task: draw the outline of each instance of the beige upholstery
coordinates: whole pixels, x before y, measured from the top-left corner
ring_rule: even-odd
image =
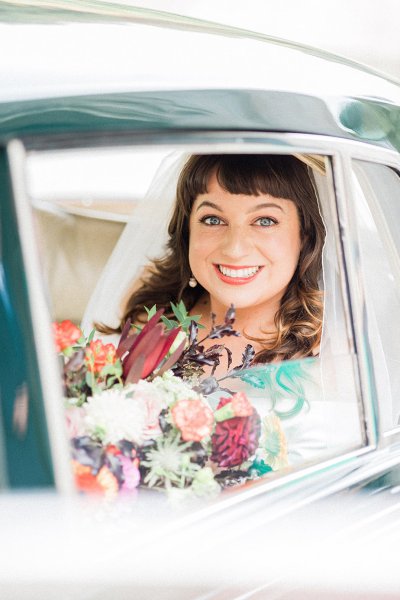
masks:
[[[53,320],[70,319],[76,323],[80,323],[89,298],[106,263],[124,227],[124,222],[109,221],[66,213],[55,214],[36,210],[35,217],[44,277],[48,289],[50,306]]]

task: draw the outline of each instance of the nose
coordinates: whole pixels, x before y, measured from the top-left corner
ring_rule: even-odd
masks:
[[[252,243],[249,236],[246,232],[244,228],[237,226],[228,226],[224,234],[223,242],[221,248],[224,257],[238,259],[247,256],[250,252],[252,248]]]

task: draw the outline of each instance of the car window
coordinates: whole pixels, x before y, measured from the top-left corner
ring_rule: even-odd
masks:
[[[381,425],[383,431],[388,431],[400,425],[400,401],[398,394],[400,379],[399,363],[400,357],[400,340],[397,315],[400,308],[400,263],[399,259],[400,239],[398,224],[400,213],[400,182],[398,172],[388,166],[358,160],[353,162],[356,199],[355,207],[360,248],[360,258],[366,303],[368,332],[379,398]]]
[[[126,261],[136,260],[130,241],[138,235],[136,246],[144,254],[138,267],[145,269],[149,259],[165,251],[166,230],[173,200],[176,192],[176,181],[171,174],[181,168],[194,148],[133,147],[31,152],[27,156],[27,189],[32,207],[43,280],[52,321],[58,324],[68,322],[74,327],[81,327],[85,338],[84,344],[91,344],[93,323],[116,326],[123,302],[134,284]],[[365,437],[349,311],[347,304],[330,160],[326,156],[295,154],[307,168],[318,197],[319,210],[326,232],[323,256],[323,269],[318,282],[324,313],[321,346],[305,358],[251,365],[244,355],[242,365],[232,364],[214,374],[206,369],[202,379],[196,380],[196,372],[186,380],[196,393],[203,393],[212,412],[219,415],[226,414],[230,397],[243,394],[251,403],[259,420],[249,427],[247,442],[251,445],[252,427],[264,445],[260,456],[253,447],[252,461],[243,454],[243,461],[225,462],[223,445],[224,428],[218,429],[220,438],[210,436],[217,446],[208,457],[211,464],[217,452],[219,459],[219,484],[225,487],[264,475],[268,477],[318,463],[361,447]],[[118,447],[124,435],[129,436],[121,423],[119,434],[102,442],[96,437],[105,425],[101,419],[115,419],[97,410],[80,418],[96,392],[94,371],[85,375],[85,383],[79,383],[79,378],[94,356],[81,354],[81,362],[71,365],[70,354],[63,358],[69,399],[67,412],[68,429],[72,437],[73,455],[80,475],[87,462],[79,463],[84,453],[94,458],[92,443]],[[143,461],[142,480],[158,485],[156,477],[137,442],[131,440]],[[168,407],[166,420],[158,419],[152,426],[170,432],[171,417]],[[98,336],[102,343],[118,345],[120,334]],[[175,307],[177,322],[187,322],[183,307]],[[107,372],[108,380],[117,381],[119,374],[111,366]],[[159,233],[149,235],[148,230],[155,220],[160,223]],[[169,396],[171,382],[159,382],[165,397]],[[230,344],[229,336],[215,339],[215,345]],[[180,368],[180,375],[190,373],[186,362]],[[159,204],[154,204],[155,189],[160,193],[160,181],[163,187],[158,198]],[[107,469],[114,463],[105,457],[108,451],[102,454]],[[69,335],[64,324],[56,335]],[[210,332],[197,332],[197,342]],[[221,350],[221,364],[230,353]],[[83,345],[76,333],[75,349]],[[212,152],[212,146],[205,151],[203,146],[200,153]],[[226,324],[214,323],[223,329]]]

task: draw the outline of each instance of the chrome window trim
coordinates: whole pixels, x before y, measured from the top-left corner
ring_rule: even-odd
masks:
[[[339,212],[344,263],[343,267],[348,268],[347,286],[351,306],[345,305],[346,318],[355,324],[354,335],[356,347],[361,349],[365,333],[365,305],[358,275],[357,246],[344,232],[348,231],[354,233],[354,222],[351,218],[351,205],[349,198],[351,179],[351,158],[357,158],[399,167],[399,159],[396,152],[359,142],[312,134],[235,132],[195,132],[182,131],[170,133],[151,132],[143,134],[133,133],[128,144],[139,148],[157,145],[199,152],[209,152],[211,145],[214,152],[237,152],[239,144],[245,144],[247,153],[313,153],[327,156],[332,159],[336,192],[336,204]],[[237,501],[301,479],[313,473],[318,473],[347,462],[349,470],[355,470],[363,456],[375,449],[378,442],[378,431],[376,426],[378,397],[372,392],[368,373],[368,361],[370,357],[370,349],[366,348],[363,353],[359,352],[356,364],[360,381],[361,401],[365,411],[365,421],[367,436],[366,445],[343,453],[271,480],[261,481],[250,489],[239,491]],[[25,150],[21,141],[12,141],[8,146],[16,196],[21,197],[19,212],[26,199],[26,190],[23,182]],[[39,273],[37,256],[32,253],[26,262],[30,272],[29,281],[36,291],[32,298],[32,304],[36,304],[35,314],[43,316],[43,311],[47,311],[42,293],[32,279],[32,273]],[[54,355],[51,351],[50,331],[47,331],[38,349],[42,369],[51,364],[53,373],[57,372]],[[109,147],[122,145],[118,135],[100,133],[97,140],[91,135],[86,142],[81,139],[82,147]],[[60,386],[53,376],[51,386],[48,375],[42,379],[47,398]],[[42,138],[40,142],[40,149],[36,150],[30,139],[30,152],[47,152]],[[53,418],[58,422],[60,416],[58,411],[54,411]],[[21,215],[21,221],[28,227],[26,215]],[[61,149],[68,149],[65,136]],[[54,441],[54,430],[49,425],[50,433]],[[127,146],[127,138],[123,135],[122,142]],[[54,409],[49,402],[50,415]],[[53,144],[49,151],[56,150]],[[27,237],[24,252],[27,252]],[[56,429],[61,432],[59,422]],[[32,248],[36,241],[31,240]]]
[[[30,305],[33,318],[33,327],[43,398],[46,414],[48,434],[53,465],[55,482],[57,490],[64,493],[74,493],[72,473],[70,465],[70,455],[63,411],[63,400],[59,372],[48,314],[48,309],[43,287],[40,283],[42,278],[36,239],[35,241],[32,214],[28,209],[30,202],[27,194],[25,178],[25,166],[26,154],[23,144],[18,140],[11,140],[7,145],[7,153],[9,162],[11,182],[18,222],[23,259],[26,266],[26,275]]]

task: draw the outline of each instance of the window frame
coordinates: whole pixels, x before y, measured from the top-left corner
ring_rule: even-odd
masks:
[[[26,183],[24,177],[24,163],[27,151],[38,151],[85,147],[107,147],[124,145],[181,147],[198,151],[233,152],[264,153],[308,153],[325,155],[332,161],[332,194],[337,216],[337,240],[343,291],[345,295],[345,317],[350,327],[349,338],[354,345],[357,394],[362,408],[361,427],[365,432],[364,445],[358,448],[283,475],[278,472],[277,477],[257,482],[236,495],[239,502],[243,497],[253,496],[307,477],[311,474],[323,473],[333,468],[344,466],[350,472],[360,461],[365,463],[367,455],[377,448],[379,442],[378,417],[379,394],[375,388],[375,383],[370,371],[371,350],[365,342],[366,325],[362,284],[360,280],[354,217],[352,210],[351,171],[351,159],[356,158],[389,164],[399,168],[400,160],[397,153],[366,144],[321,135],[288,133],[211,131],[149,132],[134,132],[130,134],[112,131],[79,135],[78,139],[74,135],[44,136],[27,140],[12,140],[7,146],[12,184],[21,228],[21,233],[35,333],[36,348],[40,365],[40,378],[42,382],[53,458],[57,478],[57,486],[60,491],[70,490],[71,478],[65,467],[66,447],[55,438],[61,433],[60,410],[54,408],[57,387],[61,391],[61,385],[56,381],[58,372],[55,358],[51,350],[51,331],[46,301],[43,291],[38,284],[41,278],[36,252],[32,251],[35,246],[29,221],[29,211],[24,210],[27,200]]]
[[[379,197],[377,197],[377,203],[372,198],[372,206],[370,200],[364,199],[367,203],[384,248],[387,249],[390,245],[390,253],[388,250],[388,255],[392,252],[396,252],[400,261],[400,252],[396,247],[384,215],[377,215],[375,209],[376,204],[379,204]],[[400,158],[394,162],[387,160],[381,161],[366,159],[362,159],[353,156],[351,162],[362,166],[363,162],[388,168],[395,171],[400,187]],[[386,429],[381,426],[380,429],[380,435],[383,441],[389,438],[396,439],[400,439],[400,424]],[[400,273],[398,265],[395,266],[390,263],[390,268],[396,269],[395,279],[396,283],[400,281],[399,275]],[[352,170],[354,175],[358,181],[358,176],[352,165]],[[373,349],[371,349],[372,353],[373,355]],[[388,235],[390,239],[387,238]]]

